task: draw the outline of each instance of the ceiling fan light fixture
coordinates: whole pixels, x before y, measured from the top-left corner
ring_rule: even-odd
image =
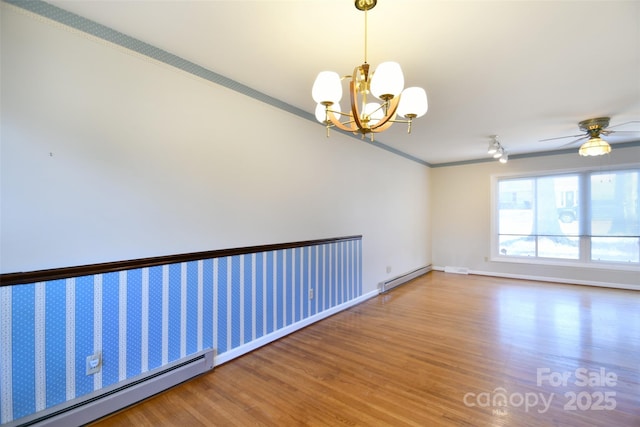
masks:
[[[592,137],[579,148],[579,155],[584,156],[597,156],[607,154],[611,152],[611,146],[604,140],[599,137]]]

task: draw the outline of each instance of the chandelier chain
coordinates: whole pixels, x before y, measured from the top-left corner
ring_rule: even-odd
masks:
[[[368,9],[365,9],[364,12],[364,63],[367,63],[367,54],[368,34],[368,12],[367,14]]]

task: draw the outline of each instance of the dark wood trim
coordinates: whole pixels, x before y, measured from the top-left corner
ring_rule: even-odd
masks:
[[[32,283],[98,274],[170,264],[238,255],[279,250],[361,239],[361,235],[348,236],[293,242],[224,249],[154,257],[69,267],[23,272],[0,274],[0,286],[7,286]]]

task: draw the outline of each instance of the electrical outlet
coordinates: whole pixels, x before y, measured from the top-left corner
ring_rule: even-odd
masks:
[[[309,299],[313,299],[314,297],[314,290],[315,289],[311,288],[309,290]]]
[[[101,353],[97,351],[97,353],[87,356],[86,361],[86,375],[92,375],[100,372],[102,364]]]

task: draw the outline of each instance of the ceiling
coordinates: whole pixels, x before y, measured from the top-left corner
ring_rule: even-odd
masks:
[[[398,124],[376,137],[376,141],[433,165],[486,159],[489,136],[495,134],[511,156],[565,149],[572,138],[543,142],[539,140],[580,133],[578,121],[601,116],[611,116],[611,126],[627,123],[614,129],[623,132],[605,137],[615,148],[615,143],[640,141],[640,1],[483,1],[379,0],[377,6],[368,13],[368,62],[373,66],[390,59],[401,63],[405,76],[405,85],[425,87],[429,100],[429,112],[414,123],[411,135],[407,135],[405,125]],[[310,89],[319,70],[333,70],[344,76],[364,61],[364,13],[355,9],[353,0],[119,1],[54,1],[48,2],[167,51],[312,114],[315,108]],[[325,134],[321,124],[316,132]]]

